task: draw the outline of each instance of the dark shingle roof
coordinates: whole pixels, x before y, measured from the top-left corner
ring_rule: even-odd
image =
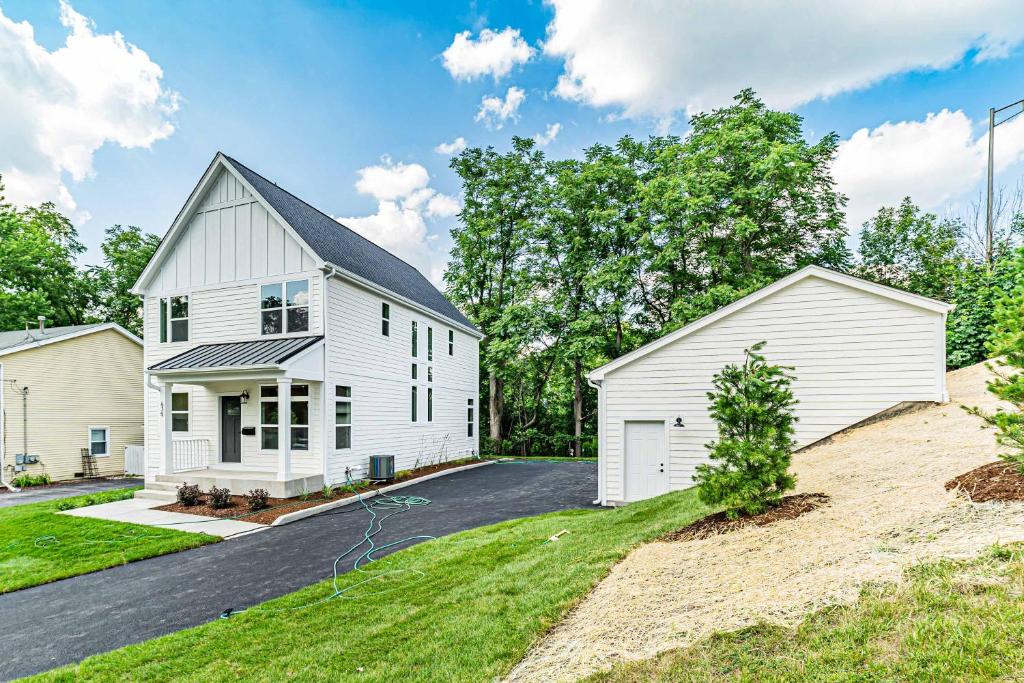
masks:
[[[23,329],[0,332],[0,352],[20,346],[54,339],[104,325],[106,323],[94,323],[79,325],[47,328],[41,333],[36,329],[31,328],[27,331]]]
[[[463,314],[414,267],[253,171],[234,159],[225,155],[227,160],[302,238],[322,259],[436,312],[471,328],[477,329]]]
[[[322,335],[251,341],[201,345],[151,366],[149,370],[160,370],[258,366],[280,364],[323,339]]]

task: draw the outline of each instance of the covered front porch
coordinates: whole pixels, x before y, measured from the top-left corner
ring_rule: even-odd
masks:
[[[205,492],[214,486],[230,489],[236,495],[261,487],[274,497],[291,497],[321,488],[324,483],[324,374],[322,337],[302,337],[201,346],[150,367],[150,386],[160,390],[162,410],[159,448],[147,450],[158,461],[147,478],[146,491],[172,494],[183,483],[198,484]]]

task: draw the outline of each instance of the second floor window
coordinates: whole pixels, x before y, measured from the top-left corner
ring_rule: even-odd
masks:
[[[179,342],[188,341],[189,333],[189,298],[186,294],[167,298],[160,298],[159,303],[160,327],[160,342]]]
[[[411,321],[411,354],[413,358],[417,357],[418,353],[418,325],[416,321]]]
[[[382,318],[381,325],[381,332],[382,336],[390,336],[390,307],[388,303],[384,302],[383,301],[381,313]]]
[[[448,355],[452,356],[454,352],[454,331],[449,329],[448,334]]]
[[[261,295],[261,334],[266,335],[301,332],[307,332],[309,328],[309,281],[304,279],[263,285],[260,289]]]
[[[433,358],[433,328],[428,326],[427,331],[427,360],[432,362]]]

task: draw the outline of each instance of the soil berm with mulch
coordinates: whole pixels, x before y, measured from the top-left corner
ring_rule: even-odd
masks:
[[[214,508],[208,503],[209,496],[204,494],[202,501],[198,505],[187,506],[177,502],[154,508],[159,510],[221,518],[239,519],[243,521],[269,525],[282,516],[289,513],[318,506],[333,501],[354,497],[356,492],[350,485],[341,485],[333,488],[328,496],[321,490],[296,498],[268,498],[267,507],[257,511],[250,511],[243,495],[232,495],[230,505],[222,508]],[[367,493],[391,485],[423,477],[427,475],[481,461],[476,459],[454,461],[426,466],[398,473],[393,480],[374,482],[362,481],[357,483],[356,488],[360,493]]]
[[[1018,464],[1005,461],[999,461],[984,465],[960,475],[945,483],[945,490],[955,489],[973,502],[983,502],[996,501],[1017,502],[1024,501],[1024,475],[1022,475]]]
[[[729,519],[724,511],[703,518],[687,526],[667,534],[659,540],[671,542],[706,538],[751,526],[766,526],[778,521],[794,519],[805,513],[809,512],[825,505],[829,502],[829,497],[822,493],[803,493],[784,497],[778,505],[760,514]]]

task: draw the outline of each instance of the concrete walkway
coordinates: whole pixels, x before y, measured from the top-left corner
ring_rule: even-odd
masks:
[[[8,491],[0,494],[0,507],[4,507],[59,499],[110,490],[126,488],[142,485],[143,479],[126,477],[113,479],[96,479],[72,482],[52,486],[36,487],[26,487],[17,492]]]
[[[162,501],[141,499],[131,499],[69,510],[59,514],[95,518],[130,523],[154,526],[188,532],[205,533],[226,538],[268,529],[266,525],[243,521],[165,511],[153,509],[166,503]]]
[[[4,628],[4,656],[0,658],[0,680],[42,672],[96,654],[214,620],[226,608],[244,608],[329,578],[334,558],[361,539],[369,517],[359,506],[348,506],[291,524],[178,553],[156,557],[0,596],[0,623]],[[418,534],[441,536],[501,521],[565,509],[589,507],[596,494],[597,468],[593,463],[524,462],[481,467],[434,479],[404,489],[397,493],[427,497],[432,504],[389,518],[375,540],[380,544]]]

